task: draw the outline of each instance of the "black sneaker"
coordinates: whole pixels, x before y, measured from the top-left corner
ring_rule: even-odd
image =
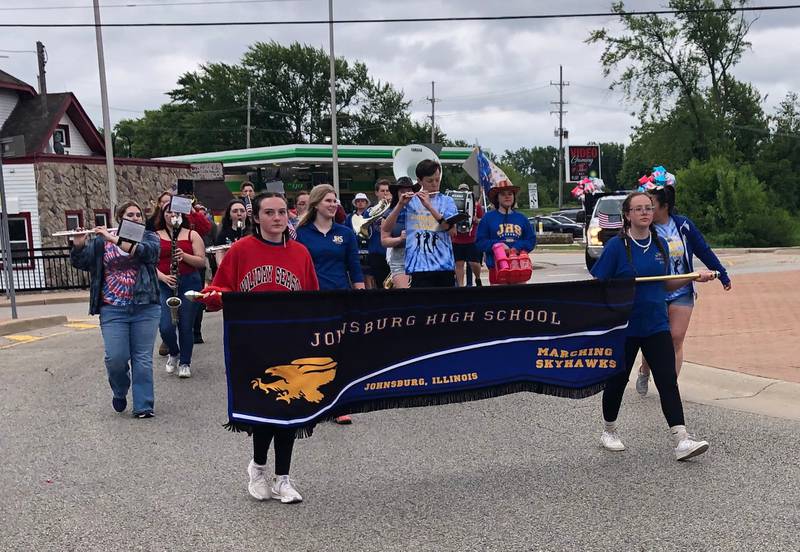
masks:
[[[114,410],[119,413],[123,412],[127,406],[127,402],[126,398],[120,398],[112,397],[112,405]]]
[[[136,413],[135,412],[134,417],[140,419],[153,418],[154,416],[154,412],[152,411],[144,411],[142,412]]]

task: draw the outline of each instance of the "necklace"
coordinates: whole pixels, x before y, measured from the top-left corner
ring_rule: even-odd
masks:
[[[652,234],[651,232],[648,236],[648,240],[646,244],[640,244],[631,234],[629,230],[628,232],[628,236],[630,237],[634,244],[635,244],[644,250],[645,254],[647,252],[652,243]]]

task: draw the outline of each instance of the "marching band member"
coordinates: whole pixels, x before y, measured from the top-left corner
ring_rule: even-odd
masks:
[[[289,239],[287,203],[281,194],[267,192],[259,195],[253,201],[255,226],[253,234],[234,243],[220,265],[211,286],[204,289],[204,293],[232,291],[245,291],[249,292],[315,290],[319,289],[312,259],[307,249],[299,242]],[[264,425],[255,425],[252,432],[253,444],[253,457],[248,466],[248,492],[258,500],[265,500],[271,497],[284,503],[301,502],[302,498],[289,475],[296,429],[287,429]],[[261,281],[253,288],[246,287],[247,277],[253,270],[268,267],[274,272],[279,267],[294,277],[279,280]],[[270,444],[274,440],[275,474],[270,485],[267,479],[267,456]],[[212,294],[203,300],[209,311],[222,309],[221,294]]]
[[[384,282],[389,275],[390,271],[387,260],[387,253],[386,248],[381,243],[381,225],[389,211],[385,211],[384,216],[379,218],[372,222],[371,231],[368,243],[368,264],[375,282],[375,287],[382,288]],[[392,196],[390,189],[390,182],[385,179],[381,179],[376,182],[374,189],[377,201],[391,202]],[[365,217],[371,217],[378,213],[374,211],[380,207],[376,204],[368,209],[365,213]]]
[[[301,220],[297,230],[297,240],[307,248],[312,257],[320,289],[364,289],[365,287],[359,259],[357,239],[350,227],[335,223],[334,219],[338,205],[334,188],[326,183],[313,187],[309,196],[309,210]],[[336,423],[345,425],[352,423],[351,416],[343,415],[334,419]]]
[[[387,249],[386,255],[392,280],[392,287],[396,289],[408,288],[410,284],[409,278],[405,271],[405,256],[406,234],[405,225],[406,215],[405,210],[398,207],[401,196],[408,194],[412,195],[421,189],[420,184],[414,184],[409,177],[401,177],[395,183],[390,185],[389,190],[392,197],[390,205],[391,212],[395,209],[399,209],[395,222],[390,226],[387,221],[388,213],[381,224],[381,245]]]
[[[160,241],[161,250],[157,268],[162,309],[159,327],[161,338],[168,348],[166,371],[169,375],[177,372],[180,378],[191,378],[191,364],[194,341],[193,327],[197,305],[189,301],[183,301],[179,309],[177,327],[172,322],[170,309],[167,305],[167,300],[174,295],[177,288],[177,297],[183,297],[188,290],[199,291],[202,287],[199,270],[206,266],[205,247],[202,238],[198,232],[190,229],[189,219],[171,211],[169,205],[160,210],[160,217],[156,222],[156,228]],[[175,254],[172,254],[174,233],[177,231]],[[173,261],[177,261],[177,274],[174,265]]]
[[[485,213],[484,209],[479,200],[475,202],[474,210],[469,231],[464,233],[457,231],[452,236],[455,264],[455,269],[458,286],[463,287],[466,283],[466,268],[468,266],[472,273],[476,287],[483,285],[480,279],[482,258],[483,254],[477,247],[476,243],[478,226]],[[465,184],[461,184],[458,188],[459,191],[466,192],[470,191],[469,185]]]
[[[308,192],[302,190],[296,197],[294,202],[296,207],[290,211],[289,216],[289,222],[296,228],[303,215],[307,212],[309,196]]]
[[[240,197],[243,201],[246,208],[246,213],[248,218],[252,218],[253,209],[252,202],[256,195],[255,191],[255,187],[253,183],[249,181],[244,181],[240,186]]]
[[[143,239],[138,245],[122,240],[104,227],[97,227],[97,237],[87,243],[88,234],[74,236],[69,258],[74,267],[91,273],[89,314],[99,314],[105,349],[105,364],[112,393],[112,406],[117,413],[126,410],[128,389],[132,388],[133,416],[137,418],[150,418],[154,416],[153,352],[160,310],[155,266],[159,255],[158,237],[152,232],[146,231]],[[119,206],[116,215],[119,221],[124,219],[144,224],[144,213],[137,203],[129,201]]]
[[[659,394],[663,413],[670,428],[674,444],[674,453],[677,460],[685,460],[703,453],[708,449],[708,442],[694,439],[687,433],[682,404],[675,371],[675,355],[665,300],[667,293],[686,285],[685,280],[672,280],[667,282],[645,282],[637,284],[633,308],[626,333],[625,352],[626,371],[609,380],[603,393],[602,406],[605,426],[601,438],[602,447],[611,451],[623,451],[625,447],[617,432],[616,422],[626,385],[637,354],[640,349],[650,365]],[[620,235],[608,241],[600,258],[590,272],[595,278],[602,279],[660,276],[668,274],[669,250],[665,240],[659,237],[653,227],[653,202],[648,194],[634,191],[626,197],[622,206],[624,225]],[[704,282],[714,278],[714,273],[703,271],[698,281]]]
[[[731,289],[730,279],[724,267],[707,243],[702,234],[691,220],[674,213],[675,201],[675,190],[673,186],[667,185],[649,191],[654,201],[654,222],[658,235],[665,239],[669,245],[671,274],[683,274],[693,272],[693,258],[695,254],[708,268],[719,272],[720,281],[726,291]],[[693,310],[695,295],[693,283],[689,282],[682,287],[667,294],[666,298],[669,318],[669,325],[676,357],[675,365],[676,375],[679,376],[683,360],[683,346]],[[647,362],[644,358],[636,379],[636,391],[643,396],[647,394],[650,372]]]
[[[387,228],[393,228],[401,212],[405,212],[406,239],[405,256],[405,271],[411,278],[411,288],[434,287],[455,287],[455,264],[451,239],[449,232],[451,225],[446,221],[458,213],[455,203],[452,198],[439,192],[441,181],[441,167],[435,160],[425,159],[416,166],[416,175],[422,190],[415,193],[406,192],[400,196],[398,203],[388,216],[385,223]]]
[[[492,247],[497,243],[502,243],[507,253],[511,249],[522,252],[530,253],[536,246],[536,235],[528,219],[521,213],[514,210],[516,195],[519,191],[519,187],[515,186],[508,180],[501,180],[491,187],[488,193],[488,198],[495,208],[484,216],[478,227],[476,239],[476,247],[485,254],[487,267],[489,271],[490,284],[500,284]]]
[[[364,277],[365,287],[371,289],[375,287],[375,281],[370,270],[369,264],[367,263],[368,249],[368,240],[362,238],[357,232],[358,229],[353,226],[353,216],[366,217],[370,204],[367,195],[362,192],[358,192],[354,198],[352,203],[355,210],[346,217],[345,225],[354,231],[357,239],[358,249],[362,273]]]
[[[240,199],[233,199],[229,203],[223,216],[220,226],[215,245],[226,245],[237,241],[245,236],[250,234],[252,226],[251,223],[251,218],[247,216],[247,212],[245,202]],[[217,264],[221,263],[228,250],[220,250],[215,252]]]

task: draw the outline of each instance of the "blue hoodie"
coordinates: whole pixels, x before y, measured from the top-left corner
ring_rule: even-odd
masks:
[[[488,212],[480,221],[476,236],[476,248],[486,254],[486,264],[489,269],[494,267],[494,256],[492,250],[493,244],[501,242],[510,248],[530,253],[536,246],[536,236],[532,226],[527,218],[521,213],[515,211],[505,214],[496,209]]]
[[[693,272],[693,256],[697,256],[706,266],[708,269],[718,271],[720,275],[719,278],[723,285],[730,285],[730,279],[725,268],[705,240],[703,236],[694,223],[686,217],[672,214],[671,216],[679,230],[684,246],[684,262],[689,272]]]

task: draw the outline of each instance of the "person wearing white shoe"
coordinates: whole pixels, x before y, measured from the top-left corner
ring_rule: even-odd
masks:
[[[679,279],[666,282],[645,282],[636,284],[635,298],[626,333],[625,351],[626,371],[608,381],[602,397],[603,416],[605,424],[601,439],[602,446],[609,451],[623,451],[625,447],[617,431],[617,419],[625,389],[639,349],[648,362],[660,397],[662,410],[672,433],[676,458],[681,461],[699,455],[708,450],[708,442],[691,439],[685,428],[684,415],[675,369],[675,356],[666,307],[666,292],[687,284],[687,280]],[[622,205],[624,224],[621,233],[607,242],[602,255],[592,269],[592,276],[601,280],[665,275],[669,273],[669,250],[666,241],[658,236],[653,226],[653,201],[647,193],[635,192],[627,196]],[[699,281],[704,282],[715,278],[713,273],[706,271],[700,273]]]
[[[251,292],[274,291],[286,292],[306,290],[318,290],[319,286],[312,259],[307,249],[300,243],[289,238],[288,225],[288,211],[286,201],[280,193],[261,193],[253,201],[253,216],[255,225],[253,234],[236,241],[222,260],[211,284],[202,290],[203,300],[209,312],[222,309],[222,293],[231,290]],[[302,498],[289,476],[296,429],[254,424],[248,430],[253,440],[253,458],[248,467],[248,493],[259,501],[273,498],[284,503],[301,502]],[[274,440],[275,474],[271,486],[267,479],[267,456],[270,445]],[[281,270],[286,274],[285,278],[256,279],[251,276],[255,270],[274,272]]]

